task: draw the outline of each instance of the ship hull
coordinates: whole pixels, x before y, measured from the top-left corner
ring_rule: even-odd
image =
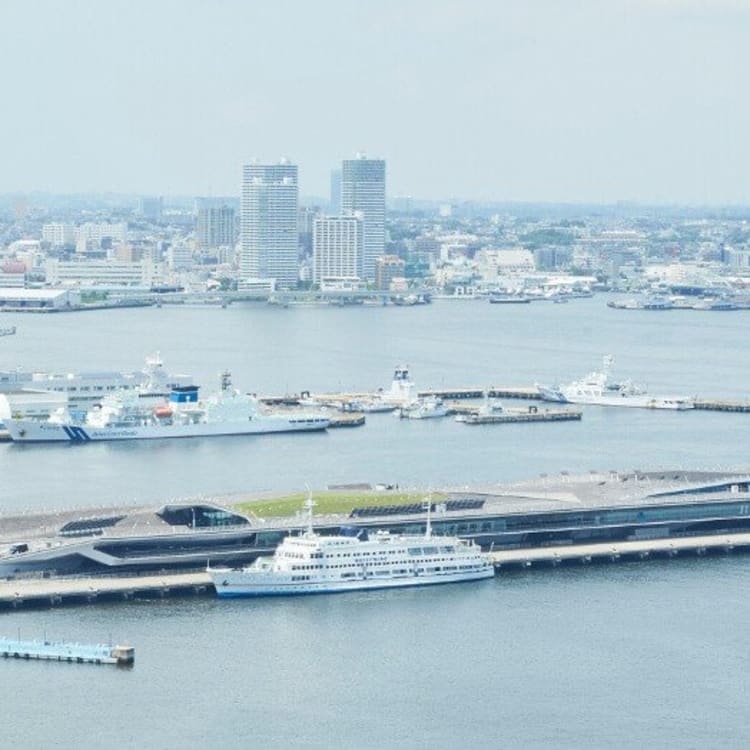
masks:
[[[255,575],[238,571],[209,571],[215,586],[217,594],[220,598],[237,598],[339,593],[368,590],[377,590],[465,582],[487,579],[494,576],[494,569],[489,566],[480,570],[468,571],[452,574],[439,574],[407,575],[386,580],[369,577],[340,581],[330,580],[299,582],[277,578],[269,580],[270,576]]]
[[[271,417],[253,420],[221,423],[203,423],[180,425],[153,425],[103,428],[86,425],[49,423],[30,420],[8,420],[6,427],[13,441],[22,443],[43,442],[64,442],[83,443],[101,441],[164,439],[264,434],[290,432],[305,432],[326,430],[330,420],[313,417],[300,417],[291,418],[277,418]]]
[[[583,405],[588,405],[612,407],[622,407],[652,409],[677,410],[686,410],[694,408],[692,403],[684,400],[644,397],[603,397],[589,398],[574,396],[565,396],[564,403]]]

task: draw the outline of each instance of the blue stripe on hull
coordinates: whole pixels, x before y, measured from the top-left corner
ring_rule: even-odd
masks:
[[[287,590],[273,590],[250,592],[228,592],[216,587],[218,597],[223,599],[252,598],[257,598],[277,596],[299,596],[303,595],[336,594],[371,591],[390,589],[398,589],[439,585],[464,583],[488,579],[494,577],[494,570],[492,576],[479,576],[475,578],[466,578],[462,579],[421,581],[416,580],[407,584],[387,584],[357,588],[333,588],[329,589],[323,588],[312,590],[296,590],[291,588]]]

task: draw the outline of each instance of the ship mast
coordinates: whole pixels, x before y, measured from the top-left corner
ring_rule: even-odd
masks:
[[[310,536],[314,536],[313,523],[313,511],[315,504],[312,491],[309,486],[306,485],[308,492],[307,498],[305,502],[304,507],[307,512],[307,526],[306,535]]]
[[[431,522],[431,516],[432,496],[429,494],[425,501],[427,514],[426,523],[425,538],[427,539],[431,538],[432,533]]]

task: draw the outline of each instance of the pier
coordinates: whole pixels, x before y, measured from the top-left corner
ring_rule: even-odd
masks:
[[[750,402],[746,401],[716,400],[696,399],[694,402],[694,408],[697,410],[715,411],[726,412],[746,413],[750,412]]]
[[[747,552],[750,548],[750,533],[735,533],[726,535],[708,535],[684,538],[669,538],[618,542],[575,545],[561,545],[545,547],[498,550],[489,553],[496,570],[512,567],[529,567],[533,565],[544,564],[555,566],[567,562],[585,564],[597,561],[644,560],[654,556],[660,556],[668,558],[690,553],[701,556],[711,552],[729,553],[735,550]]]
[[[488,388],[467,387],[423,390],[418,391],[418,397],[434,397],[446,400],[457,400],[480,399],[485,397],[494,398],[538,400],[540,396],[537,386],[518,387],[492,386]]]
[[[25,641],[0,638],[0,657],[30,660],[41,660],[74,663],[111,664],[119,666],[132,666],[135,658],[134,648],[130,646],[115,646],[100,644],[93,645],[45,640],[41,641]]]
[[[94,576],[59,578],[22,578],[0,581],[0,610],[15,609],[23,607],[52,607],[64,604],[88,604],[100,601],[121,601],[136,598],[164,598],[168,596],[206,594],[214,594],[213,585],[205,572],[191,572],[144,576]]]
[[[507,424],[518,423],[543,422],[579,421],[583,418],[581,410],[563,409],[539,409],[533,405],[526,410],[517,409],[511,410],[505,410],[499,413],[483,414],[474,411],[468,414],[461,420],[463,424],[472,425]]]

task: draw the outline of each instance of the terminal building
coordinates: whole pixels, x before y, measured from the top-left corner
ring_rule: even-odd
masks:
[[[80,306],[80,294],[77,290],[67,289],[36,289],[14,288],[0,288],[0,310],[9,311],[17,310],[22,311],[60,311]]]
[[[711,537],[722,540],[727,535],[747,534],[750,546],[750,474],[675,471],[633,472],[595,472],[582,477],[558,476],[513,484],[444,492],[433,504],[432,530],[435,535],[456,535],[476,541],[484,550],[533,550],[570,545],[677,540]],[[261,555],[270,555],[286,535],[301,530],[299,518],[258,521],[231,508],[208,502],[168,504],[156,509],[119,508],[96,512],[68,512],[34,517],[28,514],[3,518],[0,540],[0,576],[145,573],[157,571],[205,570],[207,564],[241,566]],[[395,533],[424,534],[426,521],[423,503],[383,505],[383,493],[373,492],[373,504],[363,503],[347,515],[318,516],[316,526],[320,532],[366,534],[383,528]]]

